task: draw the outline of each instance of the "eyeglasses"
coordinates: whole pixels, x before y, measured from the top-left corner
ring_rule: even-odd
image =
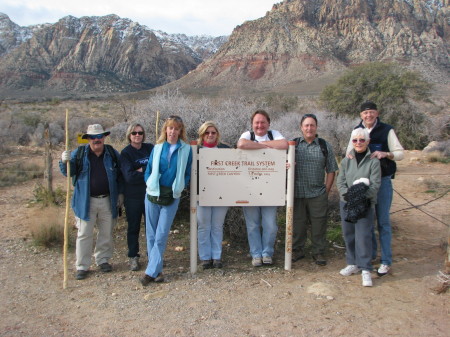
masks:
[[[138,132],[134,131],[130,133],[132,134],[131,135],[135,136],[136,135],[141,135],[141,136],[145,133],[142,131],[136,131]]]
[[[92,140],[97,139],[101,139],[105,136],[102,134],[99,134],[95,135],[88,135],[88,138]]]
[[[361,143],[365,143],[366,140],[363,138],[359,139],[352,139],[352,143],[356,144],[357,142]]]
[[[174,115],[172,115],[168,117],[167,120],[173,120],[178,121],[182,123],[183,123],[182,119],[178,116]]]
[[[210,135],[215,135],[218,133],[215,131],[206,131],[205,134]]]

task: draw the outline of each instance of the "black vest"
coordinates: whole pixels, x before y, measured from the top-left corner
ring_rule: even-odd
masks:
[[[369,148],[372,153],[378,151],[389,152],[388,141],[388,137],[389,131],[394,128],[387,124],[380,122],[379,118],[377,118],[377,122],[375,126],[370,133],[370,139]],[[381,158],[380,162],[382,177],[391,175],[393,180],[396,170],[396,162],[387,158]],[[354,128],[365,128],[361,120],[359,125]]]

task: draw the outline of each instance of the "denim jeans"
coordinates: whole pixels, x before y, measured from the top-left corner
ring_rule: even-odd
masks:
[[[147,275],[155,278],[162,272],[163,266],[163,258],[167,243],[169,232],[177,211],[180,200],[179,198],[174,200],[172,204],[168,206],[162,206],[151,202],[145,197],[146,227],[147,248],[148,254],[148,264],[145,273]]]
[[[250,253],[253,258],[260,258],[264,256],[272,257],[274,252],[274,245],[278,228],[276,223],[277,207],[275,206],[265,206],[261,207],[257,206],[251,206],[247,207],[243,207],[243,211],[246,223],[249,246],[250,246]],[[262,227],[262,233],[260,232]]]
[[[228,208],[229,207],[223,207],[197,206],[198,236],[198,247],[200,260],[204,261],[213,259],[220,260],[222,252],[223,229],[223,225]]]
[[[116,220],[112,218],[110,197],[100,198],[95,198],[91,197],[90,200],[89,221],[85,221],[77,217],[77,226],[78,230],[76,242],[76,270],[88,270],[91,264],[93,239],[94,239],[94,227],[97,223],[98,231],[94,253],[95,261],[97,265],[104,263],[109,261],[113,254],[113,238],[112,233]]]
[[[144,223],[145,221],[145,203],[143,199],[147,197],[145,195],[140,199],[133,199],[125,198],[124,206],[125,206],[127,222],[128,223],[127,234],[128,253],[128,257],[132,258],[138,256],[139,256],[139,236],[142,216],[144,216]]]
[[[391,176],[386,176],[381,178],[381,183],[377,198],[377,204],[375,208],[377,220],[377,227],[381,250],[381,263],[387,265],[392,265],[392,251],[391,246],[392,232],[390,218],[390,209],[393,197],[393,192]],[[372,258],[376,258],[377,254],[377,240],[374,228],[372,234]]]
[[[374,220],[374,208],[371,207],[365,218],[360,219],[355,223],[351,223],[344,220],[346,217],[347,213],[344,209],[345,202],[340,201],[340,210],[342,229],[346,247],[346,263],[349,265],[354,265],[363,270],[371,271],[372,269],[371,261],[372,245],[372,232]]]

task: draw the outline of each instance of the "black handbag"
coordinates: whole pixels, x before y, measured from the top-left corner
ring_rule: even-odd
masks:
[[[148,200],[153,203],[160,205],[165,206],[171,205],[174,201],[172,188],[160,185],[160,195],[158,196],[152,196],[148,194],[147,195]]]

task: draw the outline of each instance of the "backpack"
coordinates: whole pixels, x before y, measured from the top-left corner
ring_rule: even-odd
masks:
[[[271,130],[268,130],[268,133],[267,133],[269,140],[273,140],[273,135]],[[255,133],[252,131],[250,131],[250,138],[251,136],[250,140],[252,141],[255,141]]]
[[[79,175],[82,169],[83,163],[83,159],[86,152],[86,146],[84,145],[80,145],[82,146],[79,146],[76,154],[75,163],[75,174],[72,179],[73,186],[75,185]],[[114,149],[111,145],[105,144],[104,143],[105,149],[105,151],[112,157],[113,169],[117,169],[119,166],[119,161],[116,153]]]
[[[326,143],[326,141],[322,138],[318,137],[319,144],[324,157],[325,157],[326,160],[328,156],[328,149]],[[295,138],[294,140],[296,143],[296,147],[298,147],[300,140],[300,138]]]

